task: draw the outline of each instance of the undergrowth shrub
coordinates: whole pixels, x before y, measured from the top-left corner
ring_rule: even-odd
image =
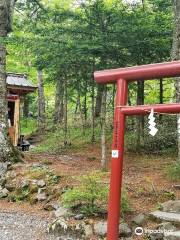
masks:
[[[87,216],[96,214],[104,212],[104,209],[105,211],[107,207],[108,191],[108,185],[104,180],[106,173],[103,173],[99,171],[95,171],[87,175],[84,175],[76,179],[79,180],[79,185],[75,186],[73,189],[66,190],[68,191],[63,194],[61,199],[65,206],[69,208],[76,209]],[[127,194],[123,194],[122,201],[122,211],[126,213],[129,209],[129,202],[128,204]]]
[[[158,154],[160,153],[175,152],[177,148],[177,125],[176,117],[163,115],[161,120],[160,120],[158,115],[155,115],[156,119],[155,120],[158,131],[156,135],[152,137],[149,133],[149,125],[147,115],[144,119],[144,126],[143,135],[141,135],[141,138],[140,145],[137,145],[138,141],[137,142],[138,137],[137,126],[137,120],[134,118],[128,119],[126,128],[126,146],[127,150],[132,151],[138,152],[153,153]]]
[[[168,167],[166,171],[167,173],[168,178],[169,178],[174,181],[179,180],[180,180],[180,164],[176,163],[177,164],[174,164]]]

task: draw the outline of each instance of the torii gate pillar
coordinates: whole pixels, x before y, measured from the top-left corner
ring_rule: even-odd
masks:
[[[147,114],[152,109],[154,109],[154,112],[163,113],[180,113],[180,104],[164,104],[150,105],[134,106],[130,107],[126,106],[127,102],[128,82],[133,81],[139,81],[151,79],[156,79],[172,77],[180,76],[180,61],[173,62],[154,64],[132,67],[116,69],[95,72],[94,75],[95,80],[99,83],[112,83],[116,82],[117,87],[115,103],[114,125],[113,136],[112,151],[111,172],[110,187],[109,198],[108,215],[108,219],[107,240],[117,240],[119,233],[120,206],[121,193],[123,161],[124,145],[125,118],[129,115],[143,115]]]

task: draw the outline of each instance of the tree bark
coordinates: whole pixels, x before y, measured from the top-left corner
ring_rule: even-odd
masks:
[[[54,123],[57,124],[61,124],[63,120],[64,106],[64,90],[63,81],[59,79],[58,78],[56,85],[56,93],[55,102],[54,119]]]
[[[139,149],[141,145],[141,140],[143,136],[144,130],[144,116],[140,116],[138,117],[137,118],[137,149]],[[137,89],[137,105],[144,105],[144,81],[139,82],[138,80],[137,84],[138,88]]]
[[[173,38],[172,55],[172,59],[175,60],[180,60],[180,1],[178,0],[173,0],[174,12],[174,24],[175,22],[174,29]],[[177,160],[180,165],[180,115],[178,115],[177,120],[177,126],[178,132],[177,130],[178,140],[178,158]],[[180,103],[180,78],[176,78],[175,84],[176,92],[176,102]]]
[[[77,106],[79,109],[80,116],[82,124],[83,132],[84,135],[85,133],[85,122],[83,113],[82,109],[81,98],[80,88],[79,81],[77,83]]]
[[[45,119],[46,121],[45,112],[45,98],[44,94],[43,77],[43,71],[40,69],[37,70],[38,86],[38,125],[39,129],[43,129],[45,126]]]
[[[87,80],[85,80],[85,87],[84,85],[85,89],[85,93],[84,95],[83,108],[84,120],[85,128],[87,124],[87,110],[88,112],[87,105],[87,91],[88,93],[87,86]]]
[[[92,114],[91,120],[92,118],[91,123],[92,129],[91,142],[94,143],[95,143],[95,106],[94,108],[95,104],[95,85],[93,75],[92,73],[92,88],[91,92],[92,90],[91,97],[91,116]],[[94,71],[94,68],[93,69]]]
[[[23,111],[23,116],[26,118],[28,118],[29,110],[29,98],[27,94],[24,98]]]
[[[100,116],[101,110],[102,98],[104,87],[104,85],[100,85],[100,83],[97,88],[96,102],[95,111],[95,118],[98,118]]]
[[[159,103],[162,104],[163,104],[163,80],[161,77],[159,84]],[[159,116],[159,120],[162,121],[162,119],[163,115],[161,113]]]
[[[8,133],[7,114],[7,98],[6,77],[6,47],[4,43],[3,45],[3,41],[6,37],[11,27],[11,20],[10,22],[12,10],[11,8],[14,3],[14,1],[0,1],[0,20],[1,18],[0,25],[0,41],[1,39],[0,46],[0,162],[11,161],[16,161],[20,160],[19,152],[15,150],[8,137]]]
[[[101,154],[102,152],[101,160],[101,164],[102,170],[107,170],[107,164],[106,147],[106,103],[107,91],[107,87],[105,86],[102,96],[101,113]]]
[[[67,85],[67,76],[65,73],[64,86],[64,92],[65,96],[64,101],[64,145],[67,145],[68,143],[67,135],[68,131],[68,115],[67,117],[68,112],[68,108],[67,106],[68,102],[68,98]]]

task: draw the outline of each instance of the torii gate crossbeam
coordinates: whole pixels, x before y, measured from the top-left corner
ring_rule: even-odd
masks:
[[[133,81],[140,81],[145,80],[165,78],[174,77],[180,76],[180,61],[173,61],[175,62],[153,64],[133,67],[114,69],[110,70],[98,71],[94,73],[94,77],[97,83],[103,84],[108,83],[116,83],[117,86],[115,103],[114,120],[113,138],[112,149],[111,172],[110,187],[109,198],[108,215],[108,219],[107,240],[117,240],[118,238],[119,227],[120,209],[121,190],[122,180],[123,157],[124,149],[124,143],[125,121],[126,116],[131,115],[147,115],[153,107],[154,112],[161,113],[180,113],[180,103],[174,104],[160,104],[154,105],[132,106],[126,106],[127,102],[128,82]]]

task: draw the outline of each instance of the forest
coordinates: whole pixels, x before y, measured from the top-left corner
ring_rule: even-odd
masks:
[[[13,235],[15,240],[37,239],[41,240],[70,239],[106,239],[110,240],[125,239],[175,240],[180,238],[180,114],[154,113],[153,127],[157,128],[157,134],[151,136],[148,115],[127,117],[125,129],[125,142],[121,204],[119,231],[114,237],[107,235],[108,197],[111,168],[111,150],[116,92],[116,84],[99,84],[95,81],[94,72],[102,70],[122,68],[180,60],[180,0],[40,0],[0,0],[0,222],[8,232],[0,228],[0,240],[11,240]],[[129,82],[127,100],[128,106],[176,103],[180,103],[180,77]],[[28,231],[22,230],[24,221]],[[29,221],[33,222],[30,230]],[[141,228],[139,235],[136,228]],[[19,227],[11,229],[10,225]]]

